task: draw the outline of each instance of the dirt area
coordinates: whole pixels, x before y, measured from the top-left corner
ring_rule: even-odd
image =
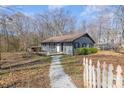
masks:
[[[66,73],[70,75],[72,79],[77,86],[77,87],[81,87],[82,89],[83,85],[83,58],[86,57],[92,59],[94,65],[96,66],[97,61],[99,60],[102,65],[104,61],[105,62],[107,63],[105,64],[111,64],[111,62],[114,66],[114,69],[116,69],[117,65],[121,65],[122,67],[123,72],[124,70],[124,54],[116,53],[112,51],[99,51],[98,53],[90,55],[82,56],[84,55],[70,56],[63,56],[61,62],[62,60],[62,64]],[[124,77],[124,73],[122,73],[123,75]]]
[[[50,60],[51,60],[49,56],[48,57],[46,56],[41,56],[35,55],[30,58],[23,58],[23,54],[19,53],[15,53],[11,54],[12,53],[7,53],[5,54],[4,52],[4,55],[2,57],[4,60],[0,67],[1,67],[0,74],[0,87],[20,87],[25,88],[29,87],[38,88],[38,87],[43,88],[50,87],[49,85],[50,83],[48,75],[49,75]],[[10,61],[9,62],[9,57],[12,60]]]

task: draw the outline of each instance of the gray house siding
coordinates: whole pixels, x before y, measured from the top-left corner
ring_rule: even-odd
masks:
[[[42,50],[47,51],[45,52],[53,53],[57,52],[57,45],[60,45],[60,52],[63,52],[63,54],[72,55],[73,55],[73,46],[71,42],[69,43],[70,42],[66,42],[64,43],[46,43],[42,44]]]
[[[73,46],[71,42],[69,43],[63,43],[63,53],[69,55],[73,55]]]
[[[93,47],[95,42],[92,40],[93,39],[89,37],[91,36],[85,35],[83,36],[82,36],[70,42],[58,42],[44,43],[42,45],[42,50],[46,51],[50,53],[54,53],[63,52],[63,54],[72,55],[74,55],[74,51],[76,48],[85,47]]]
[[[74,55],[74,51],[76,48],[87,47],[94,47],[95,42],[89,37],[86,35],[87,36],[83,36],[75,40],[71,43],[72,47],[71,45],[71,52],[69,52],[70,55]]]
[[[56,48],[57,44],[55,43],[45,43],[43,44],[42,45],[42,50],[43,50],[50,53],[53,52],[57,52],[57,46]]]
[[[73,44],[74,48],[85,47],[93,47],[94,45],[94,41],[90,38],[87,36],[83,36],[73,41]]]

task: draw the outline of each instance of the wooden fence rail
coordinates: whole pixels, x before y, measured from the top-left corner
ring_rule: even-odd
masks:
[[[114,71],[113,66],[112,64],[107,65],[105,62],[102,64],[101,65],[99,61],[98,61],[96,66],[94,65],[93,64],[91,59],[85,58],[83,60],[83,66],[84,70],[83,68],[83,73],[84,87],[91,88],[114,88],[112,87],[117,88],[122,88],[123,86],[122,70],[121,66],[119,64],[115,70]],[[112,73],[115,72],[116,72],[116,74]]]

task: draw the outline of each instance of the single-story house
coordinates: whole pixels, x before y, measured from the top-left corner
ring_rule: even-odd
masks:
[[[46,51],[48,54],[53,53],[61,53],[70,55],[74,55],[74,51],[76,48],[85,47],[93,47],[95,43],[95,42],[88,33],[73,33],[75,34],[71,34],[58,36],[51,37],[45,40],[44,40],[41,42],[42,50]]]

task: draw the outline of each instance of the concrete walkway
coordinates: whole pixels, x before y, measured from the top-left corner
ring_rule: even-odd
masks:
[[[52,56],[52,61],[49,74],[51,84],[49,85],[53,88],[76,88],[76,87],[72,82],[71,78],[66,74],[65,73],[62,67],[60,61],[60,57],[62,57],[58,55],[56,56]]]

